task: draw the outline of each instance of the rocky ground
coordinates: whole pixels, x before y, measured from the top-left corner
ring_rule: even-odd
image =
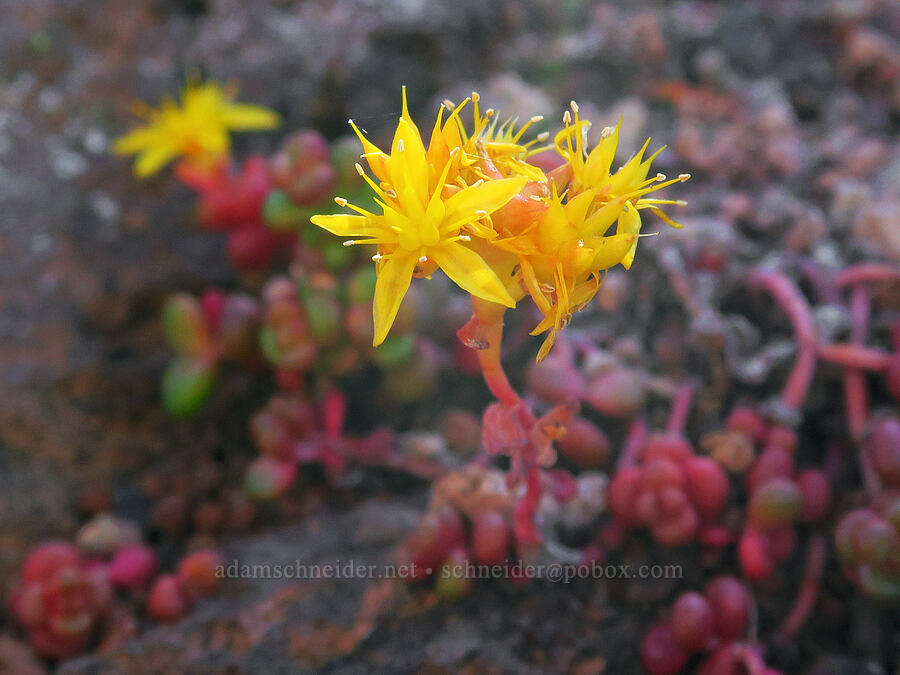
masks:
[[[255,3],[232,0],[32,0],[0,0],[0,303],[0,570],[7,579],[30,545],[47,536],[72,534],[78,524],[74,501],[85,486],[113,484],[113,501],[120,511],[140,513],[134,482],[141,471],[179,455],[249,456],[245,419],[261,402],[267,384],[233,372],[200,419],[177,424],[166,418],[158,403],[157,382],[167,355],[156,318],[163,299],[173,290],[239,286],[223,255],[223,241],[193,228],[190,195],[167,176],[138,185],[122,160],[109,156],[110,139],[130,126],[129,103],[175,91],[189,72],[240,82],[242,98],[271,106],[285,117],[287,128],[313,125],[332,137],[343,134],[350,115],[375,134],[393,123],[400,84],[407,84],[415,110],[475,89],[508,114],[557,114],[571,98],[613,120],[624,110],[629,148],[648,135],[669,140],[675,152],[662,157],[662,171],[690,169],[695,176],[687,229],[715,239],[740,215],[746,230],[764,242],[767,233],[789,231],[788,245],[817,257],[853,260],[869,255],[900,262],[900,43],[900,13],[890,0],[796,0],[746,3],[553,1],[277,0]],[[634,672],[637,644],[651,606],[670,595],[671,584],[579,583],[511,589],[486,583],[461,602],[442,606],[396,582],[357,580],[277,584],[263,579],[234,585],[177,626],[140,630],[127,625],[96,654],[62,665],[61,672],[407,672]],[[376,489],[366,496],[329,495],[298,523],[266,528],[225,544],[229,556],[238,560],[385,561],[424,501],[424,486],[406,485],[394,495]],[[879,663],[893,647],[872,640],[863,611],[858,634],[833,643],[826,632],[811,636],[810,653],[851,659],[843,672],[864,673],[861,658]],[[0,623],[0,664],[21,673],[27,660],[10,625]],[[277,132],[239,139],[237,152],[274,149]],[[762,245],[748,255],[761,259],[769,253]]]

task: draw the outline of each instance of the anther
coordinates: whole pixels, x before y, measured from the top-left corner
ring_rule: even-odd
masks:
[[[570,112],[566,110],[563,115],[563,121],[566,126],[570,125],[572,120]]]
[[[542,121],[543,121],[544,117],[543,115],[537,115],[530,118],[530,122],[533,123],[538,123]]]
[[[348,203],[348,200],[344,198],[340,197],[335,197],[334,199],[335,203],[342,207],[346,207]]]
[[[474,103],[478,103],[480,100],[480,94],[477,92],[472,91],[471,98],[473,102]]]
[[[356,244],[355,240],[346,240],[343,242],[343,246],[347,247],[352,246]]]
[[[356,172],[361,176],[364,176],[365,174],[364,170],[361,164],[357,162],[355,165]]]
[[[573,100],[571,101],[570,102],[570,107],[573,113],[577,114],[579,111],[579,107],[577,103]]]
[[[550,135],[548,131],[544,131],[537,135],[536,138],[539,142],[543,142],[547,140],[548,139]]]
[[[418,262],[423,264],[427,262],[428,258],[427,256],[423,255],[418,260]]]
[[[381,260],[383,257],[380,253],[376,253],[371,257],[372,261],[376,262]]]
[[[466,234],[461,234],[460,233],[459,238],[461,241],[470,242],[471,240],[471,236]]]
[[[678,176],[678,179],[683,182],[688,180],[692,177],[690,173],[683,173]]]
[[[441,103],[447,110],[451,111],[455,108],[455,104],[449,99],[443,99],[445,100]]]
[[[688,202],[684,200],[676,200],[675,203],[676,206],[687,206],[688,204]]]
[[[405,145],[403,139],[399,139],[397,145],[397,147],[398,151],[403,152],[405,149]]]
[[[668,178],[665,174],[661,173],[657,173],[656,177],[654,178],[658,181],[664,181]]]

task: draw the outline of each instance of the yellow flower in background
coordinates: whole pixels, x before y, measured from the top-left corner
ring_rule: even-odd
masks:
[[[644,155],[650,142],[649,137],[643,147],[617,171],[612,172],[611,168],[617,150],[621,118],[616,127],[606,127],[601,133],[601,139],[590,153],[585,150],[587,133],[591,125],[588,121],[579,119],[578,106],[573,101],[571,107],[572,114],[567,110],[564,117],[565,128],[555,136],[555,149],[568,163],[571,173],[568,194],[569,200],[589,190],[594,196],[588,210],[605,211],[610,225],[618,219],[617,233],[639,234],[641,229],[640,210],[648,209],[672,227],[682,228],[658,207],[665,204],[686,205],[684,201],[645,198],[644,195],[690,178],[690,174],[682,174],[671,180],[661,173],[647,179],[653,160],[665,149],[665,145],[645,160]],[[637,244],[637,239],[621,263],[628,270],[633,262]],[[629,204],[634,208],[625,208]]]
[[[176,158],[182,158],[198,168],[214,168],[227,157],[230,147],[229,131],[271,130],[281,124],[278,114],[261,106],[233,102],[235,92],[232,87],[223,87],[213,82],[189,82],[183,90],[180,105],[170,97],[164,98],[160,107],[155,109],[142,105],[136,114],[147,120],[145,124],[116,139],[113,148],[115,153],[121,155],[137,155],[133,168],[135,175],[142,178],[152,175]]]
[[[417,127],[409,115],[404,88],[403,107],[389,154],[382,151],[360,134],[367,160],[380,184],[368,177],[360,165],[356,168],[374,191],[382,213],[374,214],[337,197],[337,204],[353,209],[360,215],[318,215],[311,218],[312,223],[338,236],[362,238],[346,241],[344,245],[373,244],[379,248],[375,257],[377,276],[373,308],[375,328],[374,346],[384,342],[413,276],[429,276],[439,267],[453,281],[473,296],[509,307],[515,306],[515,302],[489,264],[468,245],[473,235],[490,237],[489,215],[520,192],[527,180],[523,177],[481,181],[465,186],[446,184],[451,170],[458,167],[460,151],[456,148],[448,149],[442,144],[429,156]],[[440,116],[434,134],[442,134]]]

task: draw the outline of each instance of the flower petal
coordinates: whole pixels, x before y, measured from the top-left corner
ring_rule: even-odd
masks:
[[[428,183],[429,171],[424,147],[418,131],[413,124],[403,116],[398,122],[391,150],[391,160],[389,168],[394,189],[401,195],[405,194],[414,199],[422,207],[423,213],[428,201]]]
[[[439,266],[447,276],[464,290],[477,297],[509,307],[515,307],[515,302],[493,269],[476,253],[457,242],[451,242],[428,250],[428,254]]]
[[[124,155],[133,154],[151,145],[159,140],[160,135],[153,127],[140,127],[115,139],[113,145],[113,152],[118,155]]]
[[[478,218],[475,212],[482,210],[489,214],[505,205],[517,194],[521,191],[527,182],[525,177],[510,178],[487,181],[481,184],[467,187],[454,194],[445,201],[446,210],[443,223],[441,228],[443,232],[452,232],[461,226]]]
[[[624,210],[619,218],[617,229],[617,234],[624,234],[639,235],[641,227],[641,219],[638,210],[633,207],[630,202],[626,202]],[[625,269],[630,269],[636,252],[637,240],[635,240],[621,262]]]
[[[133,171],[137,177],[144,178],[156,173],[176,157],[179,153],[178,148],[170,144],[156,144],[141,152],[134,164]]]
[[[373,304],[374,336],[373,345],[377,347],[384,341],[396,317],[402,300],[408,290],[417,261],[417,254],[398,250],[393,254],[384,258],[377,275]]]
[[[593,255],[590,266],[593,271],[606,270],[620,263],[630,252],[632,260],[634,255],[633,249],[638,238],[637,234],[627,233],[613,235],[585,240],[585,245],[593,250]]]
[[[332,234],[343,237],[364,236],[372,236],[377,234],[378,230],[367,222],[368,220],[365,216],[359,215],[336,214],[334,215],[315,215],[310,219],[313,224],[324,229]]]
[[[227,105],[221,112],[222,121],[226,127],[236,130],[261,130],[277,128],[281,123],[281,118],[277,113],[261,106],[240,103]]]

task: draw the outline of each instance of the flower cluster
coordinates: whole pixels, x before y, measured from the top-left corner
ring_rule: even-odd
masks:
[[[510,308],[528,294],[544,316],[531,334],[548,333],[537,359],[542,360],[573,313],[586,305],[595,295],[608,269],[619,264],[630,268],[641,231],[641,210],[648,210],[677,227],[659,206],[684,202],[647,198],[648,193],[690,177],[687,173],[669,181],[661,173],[648,178],[652,162],[659,153],[643,157],[649,142],[616,172],[611,169],[617,149],[619,127],[604,129],[599,143],[589,153],[584,143],[590,123],[580,118],[574,101],[564,116],[565,128],[556,135],[553,145],[562,164],[547,173],[529,158],[548,147],[539,144],[550,139],[546,131],[529,142],[522,142],[524,132],[542,119],[536,116],[516,130],[514,119],[501,124],[492,108],[481,112],[477,92],[456,107],[446,101],[440,108],[427,145],[409,113],[404,88],[402,112],[388,153],[376,146],[351,122],[361,141],[372,179],[359,164],[357,170],[374,192],[379,213],[355,206],[339,196],[335,201],[356,214],[315,215],[312,223],[338,236],[351,237],[344,245],[367,244],[376,246],[377,279],[374,304],[374,345],[384,342],[413,277],[430,277],[438,268],[477,300]],[[473,130],[468,132],[460,116],[470,102],[473,110]]]

